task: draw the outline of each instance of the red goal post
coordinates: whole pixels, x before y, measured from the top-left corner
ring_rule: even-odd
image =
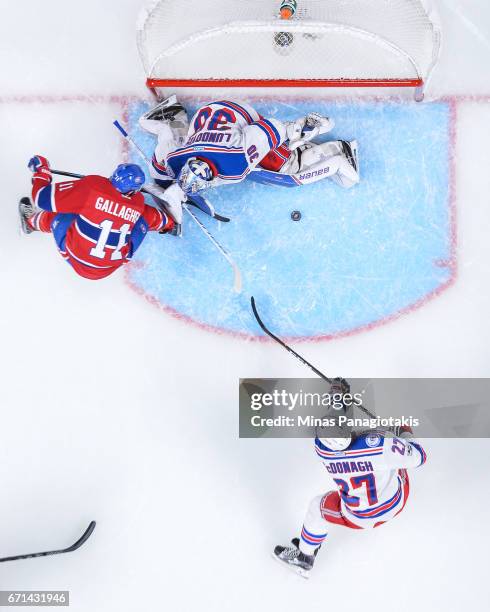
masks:
[[[280,18],[281,0],[157,0],[143,10],[138,22],[137,36],[138,47],[147,77],[147,85],[154,92],[160,88],[170,90],[180,87],[202,88],[217,87],[295,87],[415,87],[416,99],[422,99],[424,88],[439,56],[441,41],[441,29],[430,0],[298,0],[298,9],[290,20]]]

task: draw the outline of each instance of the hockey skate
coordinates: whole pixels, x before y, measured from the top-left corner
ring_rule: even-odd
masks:
[[[154,120],[160,121],[173,119],[176,114],[184,109],[182,105],[178,102],[175,93],[159,103],[142,116],[141,119]]]
[[[20,224],[21,230],[23,234],[28,235],[35,231],[28,223],[28,219],[32,217],[35,212],[35,209],[29,197],[24,197],[20,200],[18,208],[20,220]]]
[[[308,579],[314,563],[318,550],[317,548],[313,555],[307,555],[301,552],[299,548],[299,538],[294,538],[291,542],[292,546],[276,546],[273,553],[273,557],[278,561],[285,564],[292,570],[303,578]]]
[[[175,93],[140,117],[139,124],[141,128],[157,136],[161,128],[161,122],[165,122],[178,135],[179,143],[185,138],[188,130],[188,118],[186,110],[178,101]]]

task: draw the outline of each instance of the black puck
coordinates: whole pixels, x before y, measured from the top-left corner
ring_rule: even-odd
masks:
[[[300,221],[302,217],[301,212],[296,210],[291,212],[291,219],[294,221]]]

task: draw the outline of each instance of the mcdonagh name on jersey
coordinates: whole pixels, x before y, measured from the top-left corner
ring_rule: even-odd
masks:
[[[374,471],[373,464],[369,461],[339,461],[335,463],[329,463],[325,465],[327,471],[331,474],[341,473],[342,474],[356,472],[370,472]]]

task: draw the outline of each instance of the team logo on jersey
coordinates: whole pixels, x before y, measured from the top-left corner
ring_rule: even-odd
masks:
[[[380,436],[376,434],[370,434],[365,438],[366,444],[367,446],[372,447],[376,447],[380,444],[381,440]]]

